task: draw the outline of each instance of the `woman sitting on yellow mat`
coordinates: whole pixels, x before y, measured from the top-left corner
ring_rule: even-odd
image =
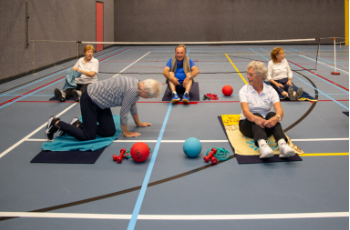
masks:
[[[286,137],[282,130],[282,127],[280,123],[283,117],[283,112],[277,92],[270,86],[263,82],[267,76],[267,69],[263,63],[258,61],[253,61],[247,65],[247,77],[249,84],[242,87],[239,92],[241,107],[241,116],[239,124],[239,128],[243,135],[254,139],[255,143],[259,148],[260,154],[260,158],[268,158],[274,155],[273,151],[267,143],[268,136],[273,135],[278,144],[281,158],[290,157],[295,155],[294,149],[288,146]],[[272,105],[273,107],[276,112],[272,112]]]

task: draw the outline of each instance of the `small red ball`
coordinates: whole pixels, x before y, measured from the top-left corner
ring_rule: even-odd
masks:
[[[143,142],[136,142],[132,147],[130,151],[130,154],[133,160],[137,162],[142,162],[146,161],[149,155],[150,151],[150,150],[147,144]]]
[[[226,96],[230,96],[233,92],[233,88],[229,85],[225,85],[222,89],[222,93]]]

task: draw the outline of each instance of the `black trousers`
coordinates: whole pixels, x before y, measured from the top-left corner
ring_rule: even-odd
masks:
[[[281,88],[276,86],[276,85],[271,83],[270,85],[278,92],[279,92],[281,95],[284,91],[288,93],[289,87],[293,87],[288,85],[287,86],[288,79],[289,81],[288,77],[286,78],[285,78],[278,80],[274,80],[278,83],[282,84],[283,85],[283,89],[281,86]]]
[[[95,139],[97,135],[104,137],[114,136],[116,129],[114,122],[112,113],[110,108],[102,109],[97,106],[92,100],[86,91],[84,91],[81,97],[80,102],[81,111],[83,123],[78,127],[69,124],[62,121],[58,121],[58,125],[63,131],[81,141],[91,140]]]
[[[183,84],[183,81],[179,81],[180,85],[176,85],[175,87],[175,91],[179,94],[184,94],[186,90],[186,88],[184,88],[182,84]],[[168,87],[171,92],[172,92],[172,91],[169,84],[169,80],[167,78],[166,82]],[[195,82],[193,78],[192,80],[192,87],[194,82]]]
[[[68,88],[64,91],[66,94],[66,100],[67,100],[72,97],[73,97],[73,93],[72,95],[73,90],[79,90],[83,93],[88,88],[86,87],[90,84],[77,84],[77,87],[75,88]]]
[[[283,138],[284,138],[286,142],[288,141],[284,133],[283,132],[281,124],[278,122],[274,127],[270,128],[266,128],[264,129],[252,122],[247,119],[243,120],[240,120],[239,124],[239,128],[242,134],[246,136],[254,139],[256,146],[258,146],[257,140],[262,139],[267,140],[269,136],[273,135],[276,141],[276,142]],[[268,120],[272,117],[276,115],[276,113],[275,112],[271,112],[266,115],[265,119]],[[264,118],[263,117],[262,115],[258,113],[254,113],[254,115]]]

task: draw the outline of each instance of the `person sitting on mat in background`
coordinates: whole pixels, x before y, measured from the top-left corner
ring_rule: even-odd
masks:
[[[272,134],[278,144],[281,158],[294,156],[295,154],[294,149],[289,146],[286,142],[288,141],[282,130],[282,127],[280,123],[283,117],[283,112],[277,92],[270,86],[263,82],[266,78],[267,70],[263,62],[253,61],[247,65],[247,79],[249,84],[242,87],[239,92],[240,102],[242,111],[239,124],[239,128],[242,134],[246,136],[254,139],[256,146],[258,146],[260,150],[260,158],[268,158],[274,155],[273,151],[267,143],[267,139]],[[276,112],[271,111],[273,106]]]
[[[116,129],[110,107],[121,106],[120,113],[120,120],[122,133],[126,137],[139,137],[141,134],[137,132],[129,132],[127,129],[127,121],[129,110],[137,127],[142,127],[151,126],[151,123],[140,122],[136,104],[140,97],[145,98],[145,99],[158,97],[161,92],[162,86],[160,82],[152,79],[147,79],[141,82],[137,79],[132,77],[119,75],[121,76],[101,81],[88,85],[87,90],[84,91],[81,97],[80,105],[83,124],[80,122],[78,118],[74,118],[69,124],[65,123],[55,116],[51,116],[48,121],[45,133],[48,139],[53,139],[54,134],[61,129],[61,135],[68,134],[81,141],[91,140],[96,138],[96,134],[102,137],[114,136]]]
[[[58,98],[60,102],[64,102],[73,96],[76,102],[79,102],[82,94],[86,89],[88,85],[97,82],[97,75],[99,68],[99,61],[93,57],[95,50],[92,45],[86,45],[84,48],[84,57],[82,57],[77,61],[72,70],[81,73],[80,77],[75,78],[76,88],[68,88],[63,91],[57,88],[56,87],[54,91],[54,95]]]
[[[275,47],[271,52],[271,59],[268,64],[268,76],[267,78],[271,84],[273,88],[285,97],[287,97],[291,100],[297,100],[301,97],[304,89],[300,88],[295,92],[293,88],[292,79],[292,72],[289,65],[287,60],[285,58],[285,54],[283,48],[279,47]]]
[[[174,57],[169,60],[166,65],[163,71],[163,75],[167,78],[167,83],[169,88],[172,92],[172,97],[171,101],[173,104],[178,102],[181,100],[177,93],[180,92],[184,92],[182,102],[186,103],[190,103],[190,98],[189,93],[193,83],[193,78],[197,76],[199,72],[198,68],[196,67],[194,62],[186,56],[186,46],[181,44],[175,48],[175,53]]]

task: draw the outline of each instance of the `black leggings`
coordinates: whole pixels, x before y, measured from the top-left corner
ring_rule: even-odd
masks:
[[[239,124],[239,128],[242,134],[246,136],[254,139],[256,146],[258,146],[257,140],[262,139],[267,140],[269,136],[273,135],[277,143],[280,139],[284,138],[286,142],[288,141],[284,133],[283,132],[280,122],[277,123],[274,127],[270,128],[266,128],[264,129],[259,126],[253,122],[252,122],[247,119],[243,120],[240,120]],[[268,120],[272,117],[276,115],[276,113],[274,112],[270,112],[266,115],[265,119]],[[254,115],[264,118],[263,117],[262,115],[258,113],[254,113]]]
[[[77,84],[77,87],[75,88],[68,88],[64,91],[66,94],[66,100],[67,100],[72,97],[73,97],[73,93],[72,95],[73,90],[79,90],[83,93],[88,88],[86,87],[90,84]]]
[[[92,100],[86,90],[81,97],[80,104],[83,123],[77,127],[66,123],[62,121],[58,121],[58,125],[63,131],[81,141],[91,140],[95,139],[97,135],[104,137],[108,137],[114,135],[116,131],[115,123],[114,122],[112,113],[110,108],[102,109],[97,106]],[[97,126],[97,122],[99,123]]]

